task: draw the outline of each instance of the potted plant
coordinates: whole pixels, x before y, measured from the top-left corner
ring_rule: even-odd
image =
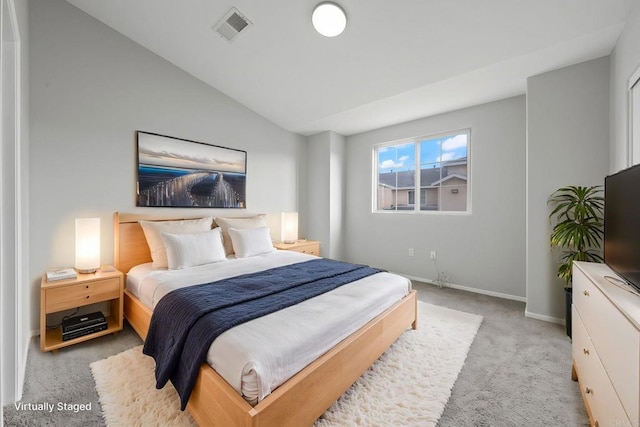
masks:
[[[604,223],[603,219],[604,209],[603,186],[567,186],[559,189],[552,193],[547,203],[554,207],[548,218],[555,223],[550,238],[551,247],[557,247],[563,250],[557,273],[558,277],[564,280],[565,285],[566,305],[567,335],[571,338],[571,299],[572,265],[573,261],[604,262],[601,253]]]

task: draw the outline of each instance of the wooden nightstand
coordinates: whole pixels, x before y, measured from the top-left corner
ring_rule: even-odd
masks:
[[[279,250],[287,250],[299,252],[313,255],[320,256],[320,242],[316,241],[308,240],[299,240],[296,242],[292,243],[288,243],[280,242],[273,245]]]
[[[78,278],[48,282],[44,274],[41,283],[40,347],[42,351],[54,351],[60,348],[119,331],[123,329],[123,296],[124,274],[117,270],[107,271],[108,267],[94,273],[88,274],[77,274]],[[85,306],[100,302],[109,302],[110,308],[110,314],[107,319],[108,327],[104,330],[64,341],[62,339],[62,330],[61,326],[51,329],[47,329],[47,315],[53,313]]]

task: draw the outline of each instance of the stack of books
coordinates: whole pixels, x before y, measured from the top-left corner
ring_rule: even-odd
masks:
[[[72,268],[62,268],[58,269],[54,269],[46,271],[47,280],[48,282],[62,280],[72,279],[77,277],[77,272]]]

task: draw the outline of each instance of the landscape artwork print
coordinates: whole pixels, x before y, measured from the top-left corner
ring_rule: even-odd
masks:
[[[138,161],[138,173],[137,206],[148,207],[246,208],[246,152],[244,151],[150,133],[137,131]]]

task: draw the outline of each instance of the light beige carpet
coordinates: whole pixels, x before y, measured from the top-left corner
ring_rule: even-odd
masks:
[[[316,423],[317,427],[336,426],[373,426],[406,425],[435,426],[443,411],[457,377],[463,365],[470,346],[482,321],[482,317],[446,308],[419,302],[419,329],[406,331],[389,350],[337,401],[330,407]],[[178,395],[169,382],[162,390],[155,389],[154,360],[141,354],[141,345],[119,354],[91,364],[104,420],[108,426],[145,426],[152,425],[175,426],[194,426],[194,422],[187,412],[180,412]]]

